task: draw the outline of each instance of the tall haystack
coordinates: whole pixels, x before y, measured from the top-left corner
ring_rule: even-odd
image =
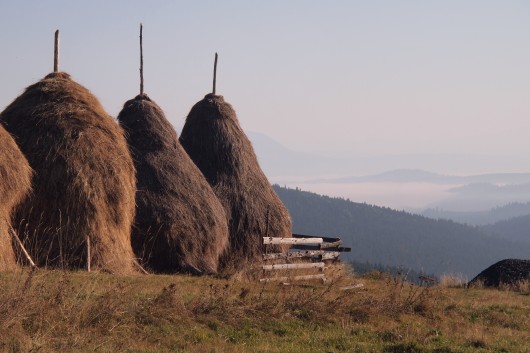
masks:
[[[29,87],[0,114],[0,120],[15,139],[34,171],[33,192],[21,205],[17,211],[14,225],[18,226],[18,232],[28,251],[38,266],[48,266],[66,268],[79,268],[90,267],[115,273],[129,273],[133,271],[134,258],[130,241],[130,233],[135,211],[135,172],[133,163],[121,128],[105,111],[97,99],[88,90],[71,79],[67,73],[55,72]]]
[[[0,123],[0,271],[12,270],[16,268],[16,263],[15,256],[12,245],[12,235],[10,234],[11,222],[11,217],[13,209],[26,196],[30,189],[31,185],[31,169],[26,159],[11,136]]]
[[[143,71],[142,26],[140,24],[140,93],[137,97],[126,102],[118,117],[119,122],[126,132],[127,141],[134,160],[137,173],[136,214],[132,235],[132,244],[135,252],[142,260],[146,266],[157,272],[188,272],[196,274],[209,273],[216,273],[221,254],[226,250],[228,243],[228,229],[224,209],[202,174],[180,145],[176,132],[158,105],[143,92]]]
[[[241,270],[249,263],[260,259],[264,249],[262,237],[266,236],[279,237],[291,237],[291,220],[288,211],[276,194],[259,165],[251,143],[241,128],[234,110],[231,105],[224,100],[223,96],[212,93],[194,105],[187,118],[180,137],[181,144],[204,175],[223,205],[227,214],[230,233],[230,248],[221,261],[225,271]]]
[[[157,272],[167,272],[216,273],[220,255],[226,250],[228,243],[228,229],[223,207],[207,182],[179,143],[176,132],[156,103],[143,93],[126,102],[118,117],[119,122],[124,128],[137,171],[136,216],[132,234],[132,244],[136,255],[142,259],[146,266]]]

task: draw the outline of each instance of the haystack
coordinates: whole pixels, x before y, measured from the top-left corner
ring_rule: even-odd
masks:
[[[18,227],[18,233],[37,265],[67,268],[84,268],[90,265],[94,268],[115,273],[128,273],[132,271],[134,258],[130,241],[130,232],[135,210],[135,170],[122,130],[118,125],[105,111],[97,99],[85,88],[72,80],[67,73],[54,72],[32,85],[0,114],[0,120],[14,137],[35,173],[33,180],[33,193],[21,205],[17,212],[14,225]]]
[[[15,256],[12,245],[12,236],[10,233],[12,210],[26,196],[30,189],[31,185],[31,169],[26,159],[11,136],[0,123],[0,271],[12,270],[16,268],[16,263]]]
[[[217,272],[220,255],[226,250],[228,243],[228,228],[224,209],[200,171],[186,153],[178,141],[177,134],[157,104],[144,94],[140,94],[135,98],[126,102],[118,117],[120,123],[126,132],[127,139],[137,170],[136,216],[132,234],[133,249],[147,267],[157,272],[188,272],[196,274]]]
[[[482,285],[486,287],[495,287],[497,288],[503,286],[512,287],[524,282],[529,283],[530,281],[530,260],[516,259],[505,259],[494,264],[484,270],[469,282],[469,286],[478,285]]]
[[[223,258],[222,263],[225,271],[241,270],[250,262],[259,261],[264,250],[262,236],[291,237],[291,221],[288,211],[276,194],[259,165],[251,143],[241,128],[234,110],[220,95],[208,94],[205,98],[194,105],[187,118],[180,137],[181,144],[204,175],[223,205],[227,214],[230,233],[230,248]]]

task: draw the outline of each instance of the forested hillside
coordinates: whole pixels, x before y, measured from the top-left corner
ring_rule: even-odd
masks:
[[[491,225],[485,226],[481,229],[503,239],[514,241],[523,242],[530,244],[530,215],[525,215],[523,216],[517,217],[507,220],[501,221]]]
[[[342,238],[346,246],[352,247],[352,252],[343,255],[343,259],[361,262],[379,263],[384,265],[399,266],[437,275],[445,273],[461,273],[470,278],[498,260],[509,258],[528,258],[530,251],[530,244],[512,242],[492,237],[477,227],[472,227],[445,220],[435,220],[401,211],[397,211],[387,208],[352,202],[348,200],[323,196],[297,189],[290,189],[275,185],[275,190],[290,211],[293,221],[293,231],[301,234],[338,236]]]

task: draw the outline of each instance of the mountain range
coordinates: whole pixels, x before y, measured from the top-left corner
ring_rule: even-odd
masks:
[[[455,154],[451,155],[371,155],[350,153],[346,155],[335,154],[331,155],[321,152],[302,152],[293,150],[263,134],[250,132],[249,137],[252,141],[262,167],[269,179],[276,183],[292,187],[300,187],[322,194],[344,197],[357,201],[408,210],[421,214],[428,209],[446,212],[484,212],[513,203],[530,203],[530,173],[513,172],[507,173],[471,173],[467,175],[444,173],[436,173],[428,170],[460,170],[472,169],[475,164],[480,165],[483,170],[485,165],[502,165],[506,160],[507,166],[499,170],[520,170],[520,165],[527,165],[517,156],[475,156]],[[493,217],[485,223],[492,223],[499,220]],[[316,146],[315,151],[322,147]]]
[[[414,183],[422,183],[445,184],[449,185],[453,184],[492,185],[497,186],[497,184],[523,184],[528,185],[530,182],[530,173],[491,173],[465,176],[447,175],[439,174],[417,169],[398,169],[377,174],[362,176],[355,176],[336,178],[325,178],[310,180],[315,183],[321,182],[332,183],[353,183],[376,182]]]
[[[530,215],[530,202],[519,203],[519,202],[515,202],[482,211],[464,211],[460,212],[456,211],[450,211],[438,208],[430,208],[419,212],[419,214],[429,218],[440,219],[438,218],[451,220],[460,223],[477,226],[485,226],[492,225],[498,222],[504,221],[508,221],[514,218],[523,216]]]
[[[490,229],[487,230],[454,222],[450,220],[432,219],[403,211],[398,211],[388,208],[353,202],[342,198],[334,198],[300,190],[274,185],[275,190],[289,210],[293,221],[293,232],[310,235],[337,236],[343,239],[345,245],[352,248],[352,252],[341,255],[344,259],[413,269],[416,271],[440,275],[444,273],[461,274],[470,278],[497,261],[507,258],[528,258],[530,254],[530,234],[526,233],[519,241],[509,240]]]

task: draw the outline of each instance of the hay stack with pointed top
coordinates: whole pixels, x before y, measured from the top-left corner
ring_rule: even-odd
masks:
[[[220,255],[226,250],[228,243],[228,228],[224,209],[202,174],[180,145],[176,132],[157,104],[144,94],[140,94],[135,98],[126,102],[118,117],[120,123],[126,132],[127,141],[137,170],[136,218],[132,233],[132,242],[135,253],[140,257],[147,267],[157,272],[188,272],[196,274],[217,273]]]
[[[11,136],[0,123],[0,271],[12,270],[17,267],[14,253],[12,245],[12,238],[9,230],[11,226],[11,218],[13,209],[27,194],[31,187],[31,169],[26,159]]]
[[[0,114],[0,120],[15,139],[34,171],[33,192],[21,205],[16,214],[16,225],[20,236],[37,265],[67,268],[84,268],[88,261],[88,243],[90,243],[90,261],[93,268],[121,274],[133,272],[134,257],[130,241],[130,233],[135,210],[135,172],[133,163],[121,128],[105,111],[97,99],[85,88],[72,80],[67,73],[54,72],[32,85]]]
[[[223,96],[208,94],[205,98],[194,105],[187,118],[180,137],[180,142],[207,179],[227,212],[230,234],[230,247],[223,259],[222,263],[225,271],[241,270],[250,262],[259,261],[264,250],[262,240],[263,236],[282,237],[291,237],[291,221],[288,211],[276,194],[259,165],[251,143],[241,128],[234,110],[230,104],[224,101]]]

